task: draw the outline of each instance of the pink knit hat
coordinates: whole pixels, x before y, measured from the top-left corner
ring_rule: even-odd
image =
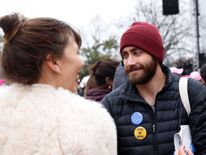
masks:
[[[133,46],[141,49],[159,59],[159,62],[162,63],[163,61],[164,53],[164,49],[162,39],[158,30],[154,25],[144,22],[134,22],[129,29],[122,35],[120,43],[120,52],[127,46]]]
[[[4,84],[6,82],[2,79],[0,79],[0,86]]]
[[[184,68],[171,67],[170,68],[171,72],[177,74],[182,74],[184,70],[182,69]]]
[[[193,79],[198,80],[198,81],[202,79],[202,78],[199,72],[198,71],[194,71],[190,73],[189,77]]]

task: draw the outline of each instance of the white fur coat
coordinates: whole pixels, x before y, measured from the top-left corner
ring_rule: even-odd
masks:
[[[91,101],[85,99],[66,90],[60,88],[56,89],[48,85],[36,84],[30,86],[26,86],[15,84],[8,87],[6,91],[0,95],[0,155],[117,155],[116,132],[115,124],[112,119],[105,109],[98,103]]]

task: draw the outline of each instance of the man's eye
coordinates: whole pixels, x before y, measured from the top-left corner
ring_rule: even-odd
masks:
[[[127,58],[127,54],[122,54],[123,59],[124,58]]]
[[[132,53],[137,56],[138,56],[142,54],[143,53],[139,50],[137,50]]]

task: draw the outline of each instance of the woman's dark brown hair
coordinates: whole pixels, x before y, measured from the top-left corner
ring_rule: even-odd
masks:
[[[16,13],[7,15],[0,18],[0,26],[3,30],[5,34],[4,37],[4,43],[2,59],[2,68],[4,76],[9,80],[15,82],[26,84],[31,84],[38,80],[40,76],[40,72],[43,61],[47,58],[45,57],[50,54],[55,57],[60,58],[63,56],[64,49],[69,42],[70,37],[74,38],[79,47],[81,46],[81,39],[78,33],[71,27],[67,24],[63,22],[56,19],[50,18],[40,18],[28,19]]]
[[[94,87],[101,86],[106,84],[106,77],[107,77],[112,80],[114,79],[114,75],[117,67],[119,63],[120,62],[114,61],[116,60],[107,59],[103,59],[98,61],[90,67],[90,80],[92,79],[93,86],[91,87]]]

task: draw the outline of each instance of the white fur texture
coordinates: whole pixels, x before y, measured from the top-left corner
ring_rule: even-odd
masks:
[[[85,99],[66,90],[60,88],[56,89],[48,85],[37,84],[30,86],[25,86],[17,84],[9,86],[2,96],[0,94],[0,155],[117,155],[116,132],[115,124],[112,119],[105,109],[98,103],[91,101]]]

